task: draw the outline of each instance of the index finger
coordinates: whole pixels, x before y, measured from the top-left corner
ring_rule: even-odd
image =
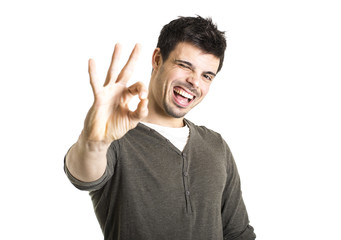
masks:
[[[141,46],[140,44],[136,44],[127,62],[121,71],[116,81],[116,83],[119,83],[126,84],[131,77],[132,74],[139,56],[141,50]]]

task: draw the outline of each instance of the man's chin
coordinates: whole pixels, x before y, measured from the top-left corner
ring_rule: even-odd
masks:
[[[182,118],[190,111],[188,110],[183,108],[177,107],[170,107],[166,105],[164,107],[167,114],[172,117],[177,118]]]

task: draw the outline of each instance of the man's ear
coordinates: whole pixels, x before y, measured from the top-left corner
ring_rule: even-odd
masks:
[[[160,48],[156,48],[153,53],[152,58],[152,64],[153,70],[157,70],[162,64],[162,58]]]

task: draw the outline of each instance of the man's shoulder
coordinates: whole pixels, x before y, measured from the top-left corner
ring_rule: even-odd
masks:
[[[113,150],[117,151],[123,147],[126,147],[124,148],[140,145],[140,144],[145,142],[146,140],[150,138],[150,129],[144,125],[139,123],[136,127],[128,131],[124,136],[119,139],[115,140],[111,143],[110,149]]]
[[[197,125],[187,119],[185,119],[186,124],[190,127],[190,129],[195,131],[195,133],[201,137],[206,139],[207,138],[213,139],[220,142],[221,141],[223,140],[221,134],[205,126],[201,125]]]
[[[228,145],[224,139],[221,134],[205,126],[199,125],[197,125],[186,119],[186,122],[192,131],[193,132],[192,137],[194,134],[194,142],[201,148],[206,150],[210,149],[210,152],[223,154],[224,156],[231,153],[230,149]]]
[[[149,136],[151,133],[152,131],[153,130],[143,124],[139,123],[138,123],[136,127],[131,129],[121,138],[116,141],[120,142],[129,141],[135,141],[133,140],[140,141],[139,138],[145,138]]]

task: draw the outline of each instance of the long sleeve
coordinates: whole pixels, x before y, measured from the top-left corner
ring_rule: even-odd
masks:
[[[249,225],[249,221],[247,212],[242,196],[240,180],[236,164],[234,160],[230,150],[225,142],[225,146],[227,161],[227,180],[223,195],[222,202],[222,214],[223,230],[224,240],[252,240],[256,238],[253,227]]]
[[[118,150],[117,143],[113,142],[110,146],[106,154],[107,164],[104,174],[97,180],[92,182],[84,182],[78,179],[71,174],[67,167],[66,161],[66,157],[65,155],[64,162],[64,169],[65,173],[72,184],[77,188],[81,190],[89,191],[89,192],[97,190],[103,187],[108,180],[113,176],[114,172],[114,167],[116,163],[117,159],[117,154]]]

